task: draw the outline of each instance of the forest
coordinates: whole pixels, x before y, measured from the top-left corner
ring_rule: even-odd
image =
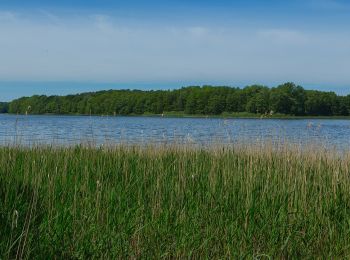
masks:
[[[8,111],[8,106],[9,104],[5,102],[0,102],[0,113],[7,113]]]
[[[346,96],[340,96],[333,92],[328,92],[305,89],[292,83],[287,83],[271,88],[260,85],[254,85],[241,88],[222,86],[191,86],[173,90],[112,90],[93,92],[62,96],[53,96],[37,95],[16,99],[8,103],[0,103],[0,113],[27,114],[46,114],[121,115],[161,114],[167,112],[182,113],[190,115],[219,115],[225,112],[229,113],[244,112],[259,114],[280,114],[298,116],[350,116],[350,94]]]

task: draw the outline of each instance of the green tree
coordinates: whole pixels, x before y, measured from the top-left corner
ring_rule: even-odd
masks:
[[[248,86],[242,89],[223,86],[192,86],[174,90],[143,91],[139,90],[114,90],[102,91],[63,96],[40,96],[24,97],[5,103],[0,103],[0,112],[19,113],[25,114],[30,106],[30,113],[35,114],[51,113],[60,114],[122,114],[126,115],[131,114],[154,113],[158,114],[169,111],[177,111],[189,114],[219,114],[223,112],[241,112],[264,113],[271,111],[291,115],[350,115],[350,96],[338,96],[333,92],[328,92],[304,90],[301,86],[297,86],[293,83],[286,83],[270,89],[260,85]]]

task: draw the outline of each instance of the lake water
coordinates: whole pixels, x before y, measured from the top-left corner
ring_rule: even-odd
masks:
[[[235,119],[201,118],[171,118],[149,117],[112,117],[90,116],[54,116],[50,115],[30,116],[22,116],[1,114],[0,119],[0,144],[4,145],[13,144],[31,145],[36,144],[52,144],[67,145],[91,142],[98,145],[105,144],[116,144],[120,143],[133,144],[156,143],[182,143],[198,145],[242,143],[284,142],[307,145],[313,143],[327,147],[339,149],[350,149],[350,120],[302,119],[289,120],[273,119]]]

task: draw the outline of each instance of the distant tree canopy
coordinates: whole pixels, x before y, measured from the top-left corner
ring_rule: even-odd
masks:
[[[0,102],[0,113],[8,113],[9,104],[5,102]]]
[[[218,115],[224,112],[247,112],[261,114],[273,112],[289,115],[334,116],[332,115],[346,116],[350,115],[350,96],[338,96],[333,92],[324,92],[304,89],[292,83],[286,83],[277,87],[271,88],[259,85],[248,86],[243,89],[223,86],[192,86],[174,90],[143,91],[139,90],[114,90],[94,92],[63,96],[35,96],[16,99],[9,103],[0,103],[0,112],[19,113],[44,114],[48,113],[57,114],[101,114],[118,115],[141,114],[147,113],[158,114],[171,111],[192,114]]]

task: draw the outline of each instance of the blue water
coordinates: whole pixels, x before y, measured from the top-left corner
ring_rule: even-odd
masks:
[[[196,118],[171,118],[149,117],[112,117],[90,116],[55,116],[51,115],[29,116],[7,115],[1,114],[0,119],[0,144],[4,145],[13,144],[31,145],[36,144],[52,144],[67,145],[83,143],[104,144],[116,144],[120,143],[129,144],[154,143],[182,143],[198,145],[242,143],[284,142],[307,145],[312,143],[332,148],[350,148],[350,120],[304,119],[287,120],[275,119],[230,119]]]

